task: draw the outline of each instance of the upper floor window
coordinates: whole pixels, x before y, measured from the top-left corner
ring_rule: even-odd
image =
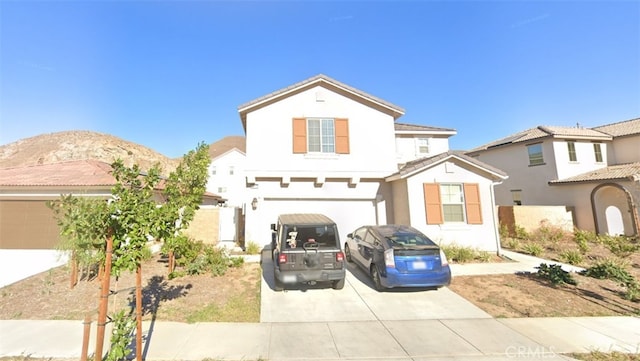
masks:
[[[529,165],[537,165],[544,164],[544,162],[542,150],[542,144],[540,143],[536,143],[538,144],[527,145],[529,160]]]
[[[211,166],[211,175],[216,175],[217,169],[216,171],[216,166]]]
[[[603,159],[601,145],[600,143],[594,143],[593,146],[595,158],[595,161],[598,163],[602,163],[603,161]]]
[[[234,166],[230,166],[229,169],[229,175],[234,175]]]
[[[419,155],[427,155],[429,152],[429,139],[427,138],[420,138],[416,139],[416,153]]]
[[[226,187],[218,187],[217,190],[218,193],[226,193],[227,189]]]
[[[569,141],[567,142],[569,161],[572,162],[576,162],[577,160],[576,150],[574,141]]]
[[[293,118],[293,153],[326,153],[349,154],[349,136],[348,119],[344,118]]]
[[[308,152],[335,153],[335,136],[334,119],[307,119],[307,130]]]

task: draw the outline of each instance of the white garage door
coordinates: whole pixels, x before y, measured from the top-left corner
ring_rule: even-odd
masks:
[[[277,218],[279,214],[288,213],[320,213],[326,215],[335,221],[338,227],[341,242],[344,243],[346,235],[362,225],[376,224],[376,210],[374,200],[286,200],[270,199],[266,198],[260,204],[258,208],[254,211],[249,211],[246,218],[247,232],[248,239],[263,245],[269,244],[271,240],[270,231],[270,224],[277,222]]]

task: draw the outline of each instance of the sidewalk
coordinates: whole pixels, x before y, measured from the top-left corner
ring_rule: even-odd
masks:
[[[640,317],[569,317],[547,318],[446,318],[440,319],[416,320],[371,320],[340,322],[195,323],[157,322],[143,324],[143,355],[145,360],[267,360],[271,361],[316,360],[422,360],[447,359],[459,361],[472,360],[476,361],[526,359],[566,360],[565,353],[587,353],[591,351],[640,353]],[[0,356],[20,356],[79,359],[81,352],[83,329],[82,321],[53,321],[0,320]],[[503,255],[515,261],[503,263],[451,265],[454,275],[492,274],[536,271],[535,267],[542,263],[556,263],[503,250]],[[91,328],[89,351],[95,350],[95,322]],[[580,271],[577,267],[562,265],[566,271]]]

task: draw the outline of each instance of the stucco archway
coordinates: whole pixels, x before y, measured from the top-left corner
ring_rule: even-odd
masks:
[[[621,185],[614,183],[607,183],[596,186],[591,193],[591,202],[595,227],[598,234],[621,234],[631,236],[636,234],[636,224],[632,213],[633,201],[629,192]],[[620,217],[611,217],[612,214],[618,214],[619,212]]]

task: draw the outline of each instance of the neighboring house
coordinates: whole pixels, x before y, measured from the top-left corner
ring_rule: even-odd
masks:
[[[573,207],[575,214],[575,226],[581,229],[595,231],[601,234],[617,234],[634,235],[639,233],[638,206],[640,202],[640,118],[591,128],[573,127],[541,126],[523,131],[473,149],[465,154],[504,170],[510,177],[496,188],[496,204],[501,205],[555,205]]]
[[[0,168],[0,287],[65,262],[65,257],[59,258],[60,254],[55,249],[60,240],[60,231],[52,211],[47,205],[47,201],[59,200],[61,196],[71,194],[75,196],[108,199],[111,195],[111,189],[117,183],[111,172],[111,165],[100,161],[90,160],[77,160],[55,163],[20,167]],[[203,198],[202,208],[215,205],[224,200],[217,195],[207,193]],[[198,222],[197,218],[203,216],[197,213],[192,225]],[[161,201],[159,194],[155,200]],[[186,231],[199,231],[191,228]]]
[[[238,110],[246,135],[245,173],[246,177],[246,240],[265,245],[271,241],[269,224],[276,222],[277,214],[303,212],[324,213],[337,222],[343,243],[347,234],[362,225],[400,223],[409,224],[425,232],[435,240],[459,243],[494,251],[499,249],[492,190],[494,184],[506,178],[504,173],[461,154],[449,151],[448,138],[456,134],[456,130],[398,123],[395,121],[405,113],[402,108],[323,75],[318,75],[240,106]]]
[[[244,195],[246,191],[244,170],[245,156],[245,136],[228,136],[210,145],[209,150],[209,155],[211,159],[208,172],[209,176],[206,191],[217,194],[226,199],[226,205],[233,207],[242,207],[244,202]]]

